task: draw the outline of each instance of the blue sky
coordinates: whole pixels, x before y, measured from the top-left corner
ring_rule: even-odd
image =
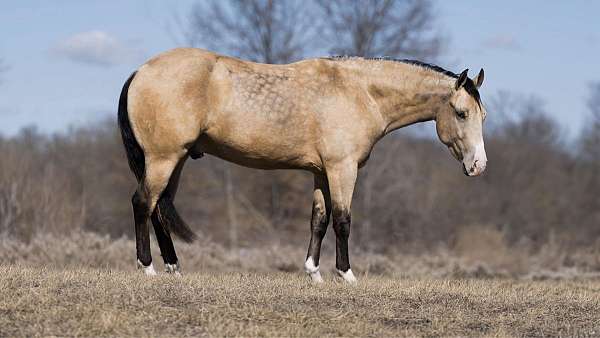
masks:
[[[123,82],[131,72],[152,55],[179,45],[172,31],[174,13],[183,13],[194,1],[123,0],[85,1],[61,1],[4,0],[0,12],[0,56],[9,69],[0,75],[0,134],[12,135],[25,125],[37,125],[40,130],[50,132],[65,130],[70,125],[91,124],[115,113],[116,102]],[[534,1],[436,1],[440,30],[450,38],[447,50],[439,64],[455,72],[470,67],[472,77],[482,66],[486,72],[486,80],[481,91],[484,100],[501,90],[508,90],[525,95],[536,95],[546,102],[546,109],[572,136],[585,123],[587,86],[591,81],[600,81],[600,1]]]

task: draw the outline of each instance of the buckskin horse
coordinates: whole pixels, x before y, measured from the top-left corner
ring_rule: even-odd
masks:
[[[173,203],[183,165],[188,157],[199,159],[206,153],[246,167],[265,169],[302,169],[314,173],[314,185],[310,241],[304,268],[313,281],[322,282],[319,266],[320,248],[332,214],[336,239],[336,268],[341,278],[350,283],[357,281],[350,267],[348,248],[351,220],[351,203],[358,171],[366,162],[375,143],[393,130],[419,122],[434,120],[439,138],[462,165],[465,175],[477,176],[485,170],[487,160],[484,148],[482,128],[486,113],[478,92],[484,77],[483,68],[473,80],[467,76],[468,69],[457,75],[440,67],[418,61],[383,58],[335,57],[309,59],[290,64],[276,65],[254,63],[193,48],[177,48],[154,57],[133,73],[125,83],[119,99],[118,120],[130,168],[139,182],[132,199],[134,215],[138,266],[148,275],[156,274],[152,265],[148,220],[151,219],[167,272],[179,274],[180,268],[170,233],[190,242],[196,237],[178,214]]]

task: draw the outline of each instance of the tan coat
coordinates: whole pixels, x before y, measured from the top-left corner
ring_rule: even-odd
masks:
[[[386,60],[354,58],[332,58],[310,59],[287,65],[268,65],[249,62],[198,49],[180,48],[159,55],[140,67],[129,87],[127,110],[132,130],[145,156],[145,176],[139,190],[147,196],[149,211],[153,209],[176,168],[189,155],[196,158],[205,153],[245,166],[263,169],[304,169],[315,173],[315,200],[312,217],[323,220],[333,209],[334,229],[343,242],[349,231],[351,201],[358,168],[367,160],[375,143],[390,131],[416,122],[436,120],[439,137],[450,149],[453,155],[462,162],[467,175],[479,175],[485,167],[482,127],[485,111],[473,92],[483,82],[483,72],[474,80],[442,72],[427,65]],[[339,248],[338,267],[342,275],[350,271],[347,259],[347,243],[338,243]],[[318,273],[318,254],[321,239],[311,242],[308,255]]]

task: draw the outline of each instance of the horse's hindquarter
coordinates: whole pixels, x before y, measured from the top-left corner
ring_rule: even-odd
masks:
[[[128,105],[129,119],[137,139],[147,156],[175,156],[184,154],[205,127],[209,108],[212,103],[216,98],[208,96],[209,77],[216,59],[214,54],[202,50],[187,48],[182,48],[169,51],[159,55],[140,67],[129,88]]]

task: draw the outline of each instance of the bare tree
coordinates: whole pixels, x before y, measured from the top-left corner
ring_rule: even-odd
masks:
[[[584,126],[579,137],[580,157],[581,160],[579,164],[581,167],[577,182],[578,184],[578,190],[577,197],[579,210],[586,210],[576,215],[580,217],[579,222],[583,224],[600,224],[600,201],[598,198],[598,192],[600,189],[600,157],[600,82],[590,84],[590,93],[587,101],[587,105],[589,112]]]
[[[324,32],[333,45],[330,50],[332,53],[370,57],[379,56],[412,57],[422,59],[431,59],[437,57],[442,50],[444,39],[435,29],[436,24],[433,6],[431,1],[405,0],[374,0],[368,1],[316,0],[327,18],[324,22]]]
[[[204,47],[231,55],[265,63],[287,63],[301,58],[305,52],[305,47],[310,36],[310,24],[307,13],[308,8],[302,1],[296,0],[285,1],[271,0],[229,0],[221,1],[198,2],[194,5],[184,28],[184,37],[191,46]]]
[[[588,99],[587,104],[590,114],[586,123],[586,126],[582,132],[581,141],[582,153],[587,159],[600,164],[600,82],[590,84],[590,95]]]
[[[591,93],[587,103],[588,108],[594,117],[600,120],[600,82],[595,82],[591,84],[590,85],[590,93]]]

